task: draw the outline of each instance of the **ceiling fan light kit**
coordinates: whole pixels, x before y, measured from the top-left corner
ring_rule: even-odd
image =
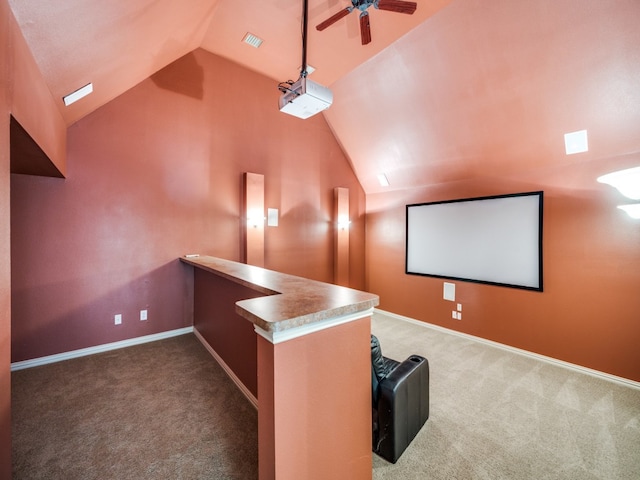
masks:
[[[327,19],[316,26],[317,30],[322,31],[355,10],[360,10],[359,20],[362,46],[370,43],[372,38],[368,9],[371,5],[376,9],[412,15],[417,7],[417,3],[403,0],[351,0],[352,6],[347,7]]]

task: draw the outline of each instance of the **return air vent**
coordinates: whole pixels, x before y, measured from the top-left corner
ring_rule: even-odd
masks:
[[[263,42],[264,41],[260,38],[250,33],[248,33],[243,37],[243,42],[255,48],[259,48]]]

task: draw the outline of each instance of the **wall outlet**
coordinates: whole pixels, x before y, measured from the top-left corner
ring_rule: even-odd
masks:
[[[116,314],[114,317],[114,321],[115,325],[120,325],[122,322],[122,315],[120,314]]]
[[[146,321],[147,319],[147,311],[145,308],[144,310],[140,310],[140,320],[142,321]]]

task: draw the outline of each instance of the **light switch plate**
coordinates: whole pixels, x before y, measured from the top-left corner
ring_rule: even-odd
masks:
[[[267,213],[268,211],[267,218],[267,225],[270,226],[278,226],[278,209],[270,208],[268,208]]]

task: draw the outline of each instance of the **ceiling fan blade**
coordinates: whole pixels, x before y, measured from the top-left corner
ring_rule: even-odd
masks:
[[[331,25],[347,15],[353,10],[353,7],[347,7],[340,11],[319,24],[315,27],[318,31],[322,31]]]
[[[360,29],[362,45],[365,45],[371,42],[371,34],[369,18],[369,14],[365,11],[360,14]]]
[[[375,5],[377,9],[400,13],[409,14],[413,14],[417,7],[417,3],[401,0],[379,0]]]

